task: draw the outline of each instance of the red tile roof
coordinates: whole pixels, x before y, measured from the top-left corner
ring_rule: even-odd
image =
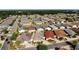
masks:
[[[64,30],[60,30],[62,29],[58,30],[54,30],[55,33],[57,37],[65,37],[66,36],[66,32],[65,34]]]
[[[45,31],[44,36],[45,34],[45,38],[54,38],[54,32],[50,31]]]
[[[79,28],[73,28],[71,29],[77,33],[79,33]]]

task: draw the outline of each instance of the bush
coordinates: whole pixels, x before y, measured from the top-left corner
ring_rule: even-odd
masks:
[[[20,23],[17,24],[19,25],[17,26],[22,27],[22,24]]]
[[[61,38],[60,36],[59,40],[63,40],[62,36]]]
[[[39,45],[38,44],[36,48],[38,49],[36,50],[48,50],[48,46],[43,44]]]
[[[48,42],[53,43],[57,43],[55,41],[50,39],[51,40],[47,40]]]
[[[21,21],[22,20],[18,20],[19,24]]]
[[[75,39],[72,43],[73,45],[77,45],[78,41],[76,40]]]
[[[4,36],[1,36],[1,40],[4,40],[5,39]]]

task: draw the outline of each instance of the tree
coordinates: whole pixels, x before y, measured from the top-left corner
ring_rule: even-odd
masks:
[[[1,36],[1,40],[4,40],[5,39],[4,36]]]
[[[6,35],[8,32],[8,30],[7,29],[3,29],[3,31]]]
[[[21,21],[22,20],[18,20],[19,24]]]
[[[18,35],[14,32],[11,37],[11,40],[16,40],[17,36]]]
[[[18,27],[16,31],[16,32],[13,33],[11,37],[12,40],[15,40],[19,34],[19,32]]]
[[[60,37],[59,40],[63,40],[63,37]]]
[[[79,41],[76,40],[72,41],[72,48],[75,49],[75,48],[78,43],[78,42]]]
[[[77,39],[76,41],[75,39],[72,43],[73,45],[77,45],[78,43]]]
[[[17,27],[16,33],[17,37],[19,35],[19,31]]]
[[[22,27],[22,23],[21,22],[17,24],[19,25],[17,26]]]
[[[37,47],[37,50],[48,50],[48,46],[43,44],[39,44],[41,45],[37,45],[36,49]]]

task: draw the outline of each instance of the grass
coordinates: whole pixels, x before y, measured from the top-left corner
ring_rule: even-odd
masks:
[[[0,47],[1,49],[2,45],[0,42]]]
[[[53,40],[46,40],[51,43],[55,43],[55,41]]]

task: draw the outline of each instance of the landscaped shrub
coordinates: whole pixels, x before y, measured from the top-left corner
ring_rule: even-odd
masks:
[[[43,44],[39,44],[41,45],[37,45],[36,49],[37,47],[37,50],[48,50],[48,46]]]
[[[48,42],[53,43],[57,43],[55,41],[50,39],[51,40],[47,40]]]

